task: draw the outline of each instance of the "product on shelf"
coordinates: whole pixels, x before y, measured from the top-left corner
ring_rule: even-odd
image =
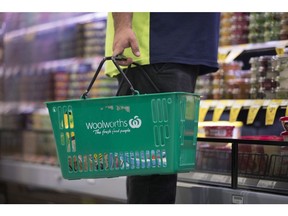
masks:
[[[94,20],[91,15],[90,20],[83,20],[83,13],[5,13],[5,22],[7,27],[6,31],[8,35],[5,41],[5,53],[6,65],[10,66],[19,65],[23,65],[39,63],[53,60],[80,57],[102,56],[104,53],[104,45],[106,33],[106,19]],[[76,17],[80,17],[79,23],[75,23]],[[61,19],[61,22],[57,19],[57,18]],[[17,34],[19,30],[21,34]]]
[[[249,39],[249,43],[255,43],[264,42],[264,29],[263,27],[265,22],[265,18],[264,13],[250,13],[249,20],[249,33],[248,37]]]
[[[198,123],[198,137],[217,137],[236,138],[240,138],[241,136],[241,132],[243,125],[243,123],[239,121],[234,122],[224,121],[204,121]]]
[[[287,131],[288,131],[288,116],[284,116],[280,118],[280,120],[284,130]]]
[[[280,26],[281,18],[281,14],[277,12],[268,12],[264,13],[265,18],[264,29],[265,27],[264,36],[264,41],[272,41],[279,40],[280,38],[280,31],[281,27]]]
[[[284,131],[283,132],[282,131],[280,135],[282,136],[284,141],[288,141],[288,116],[284,116],[280,118],[281,123],[283,127]]]
[[[198,78],[195,92],[199,93],[202,96],[206,99],[245,99],[249,98],[250,82],[251,75],[249,70],[242,70],[243,63],[238,61],[234,61],[230,63],[219,63],[220,67],[218,71],[212,74],[206,75]]]
[[[78,27],[79,31],[78,33],[77,50],[78,56],[85,57],[89,57],[97,55],[104,55],[104,51],[106,34],[106,21],[104,20],[100,20],[102,21],[83,23],[85,24],[80,24]]]
[[[280,26],[281,18],[280,13],[274,12],[269,12],[265,13],[261,12],[252,12],[254,13],[250,13],[249,20],[250,20],[249,27],[249,33],[248,37],[249,39],[249,43],[260,43],[273,40],[279,40],[280,38]]]
[[[259,81],[258,79],[259,84],[259,88],[258,92],[259,94],[258,98],[269,99],[274,99],[276,96],[276,91],[275,91],[278,84],[276,81],[277,80],[278,72],[274,70],[273,64],[274,62],[273,56],[260,56],[258,60],[259,62],[259,67],[258,71],[259,75]]]
[[[249,17],[249,13],[242,13],[236,12],[238,13],[221,13],[220,32],[220,44],[221,46],[230,45],[243,44],[248,43],[248,33]]]
[[[287,40],[288,38],[288,13],[281,13],[280,31],[280,40]]]
[[[208,74],[198,77],[196,84],[195,92],[201,95],[201,98],[206,99],[210,99],[214,96],[212,94],[213,88],[212,84],[213,78],[214,77],[210,74]]]
[[[235,45],[239,44],[256,43],[261,43],[269,41],[282,40],[288,40],[288,13],[270,12],[261,12],[241,13],[237,12],[233,13],[226,13],[221,13],[220,30],[220,38],[219,42],[220,46]]]
[[[284,141],[288,141],[288,131],[283,131],[283,133],[282,131],[280,135],[284,138],[283,139]]]
[[[287,85],[288,77],[288,58],[287,54],[278,55],[272,56],[274,55],[254,57],[250,58],[251,70],[250,68],[251,74],[251,82],[250,95],[250,99],[284,99],[288,98],[288,89]]]
[[[275,66],[274,70],[278,73],[278,76],[276,78],[276,83],[277,83],[275,92],[276,96],[275,98],[280,99],[287,99],[288,97],[288,88],[287,84],[288,80],[288,54],[282,54],[284,55],[279,55],[275,56]]]
[[[54,90],[55,100],[78,99],[86,90],[94,76],[95,72],[94,66],[90,63],[74,63],[73,66],[67,67],[60,67],[55,70],[54,75],[54,83],[55,88]],[[89,97],[93,98],[97,97],[112,96],[116,94],[118,84],[116,79],[108,77],[105,75],[103,70],[101,70],[98,76],[98,78],[95,82],[89,94]]]
[[[36,102],[53,99],[53,88],[52,75],[49,71],[45,71],[41,69],[32,67],[22,67],[24,68],[17,67],[11,68],[6,66],[5,71],[3,77],[3,100],[9,102],[7,101],[12,101],[16,102],[20,101],[25,102],[29,101],[32,102]]]

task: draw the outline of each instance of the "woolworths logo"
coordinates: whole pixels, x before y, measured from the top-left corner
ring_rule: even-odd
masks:
[[[137,116],[133,117],[135,118],[129,120],[129,124],[131,128],[137,128],[141,127],[142,123],[141,119]]]
[[[142,120],[137,116],[134,116],[134,118],[128,120],[124,120],[120,119],[113,121],[102,121],[104,120],[97,122],[86,122],[86,126],[87,130],[90,130],[97,135],[102,135],[115,134],[119,133],[121,134],[126,133],[130,133],[131,131],[131,129],[135,129],[140,128],[142,124]]]

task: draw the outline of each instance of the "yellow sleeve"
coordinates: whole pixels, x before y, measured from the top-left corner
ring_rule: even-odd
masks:
[[[136,62],[142,65],[147,64],[149,64],[149,50],[150,48],[149,44],[150,37],[149,39],[150,29],[150,13],[146,12],[135,12],[133,15],[133,19],[132,23],[133,29],[136,35],[138,42],[141,55],[140,57],[135,57],[132,52],[130,48],[126,49],[123,54],[128,57],[130,57]],[[113,53],[113,49],[112,49],[114,37],[114,26],[112,14],[113,13],[109,12],[107,18],[106,38],[105,45],[105,56],[111,56]],[[113,77],[117,75],[119,73],[111,61],[107,61],[105,64],[105,74],[108,76]]]

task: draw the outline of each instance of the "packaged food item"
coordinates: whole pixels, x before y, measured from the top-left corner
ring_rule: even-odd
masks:
[[[241,136],[241,132],[243,124],[241,121],[232,122],[226,121],[215,121],[217,122],[209,121],[205,121],[203,122],[199,122],[198,125],[198,137],[215,137],[224,138],[222,137],[231,138],[240,138]]]
[[[233,134],[233,132],[234,126],[205,126],[204,128],[205,132],[205,136],[208,137],[225,137],[232,138]]]
[[[282,136],[284,141],[288,141],[288,131],[284,131],[281,133],[281,137]]]
[[[281,123],[285,131],[288,131],[288,116],[284,116],[280,118]]]

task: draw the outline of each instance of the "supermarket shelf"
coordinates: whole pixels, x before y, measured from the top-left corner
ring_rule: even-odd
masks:
[[[4,42],[9,41],[17,37],[33,34],[37,33],[38,32],[49,30],[60,27],[68,25],[72,25],[77,23],[81,23],[89,21],[99,20],[104,19],[107,17],[107,13],[90,13],[88,14],[87,14],[75,17],[65,19],[47,23],[36,25],[29,27],[9,32],[7,32],[4,36]]]
[[[286,182],[270,180],[255,178],[243,177],[238,177],[238,190],[241,189],[253,190],[257,191],[273,193],[273,194],[277,194],[288,195],[288,182]],[[187,173],[182,173],[178,175],[178,181],[194,183],[211,185],[220,186],[227,188],[232,188],[230,187],[231,181],[231,177],[230,175],[226,175],[214,173],[210,173],[204,172],[197,171],[193,172]]]
[[[253,106],[259,106],[265,109],[269,106],[277,106],[282,109],[286,109],[288,105],[288,100],[284,99],[235,99],[228,99],[216,100],[208,99],[206,100],[201,100],[200,102],[200,106],[203,107],[207,107],[211,110],[215,109],[216,108],[226,108],[224,109],[229,110],[233,107],[240,107],[244,109],[248,109]]]
[[[56,69],[59,67],[66,67],[72,69],[67,71],[67,73],[75,73],[75,70],[77,70],[77,66],[81,64],[91,64],[93,70],[97,70],[96,69],[103,58],[103,56],[97,55],[96,55],[92,57],[77,57],[61,59],[52,60],[34,63],[29,64],[25,65],[10,66],[6,66],[1,69],[0,67],[0,75],[5,73],[6,74],[16,74],[19,69],[20,68],[21,68],[25,71],[26,70],[36,71],[40,69]],[[106,68],[104,64],[103,69]]]
[[[272,125],[275,119],[276,113],[284,112],[288,110],[288,100],[284,99],[244,99],[240,100],[236,99],[226,100],[225,99],[221,100],[213,100],[209,99],[205,100],[200,100],[200,108],[199,121],[204,121],[208,111],[213,112],[213,121],[218,121],[221,117],[224,111],[229,112],[230,121],[236,121],[237,118],[241,110],[248,110],[247,123],[249,118],[249,123],[253,123],[257,113],[261,110],[269,114],[269,116],[273,116],[267,120],[266,125]]]
[[[238,144],[246,144],[276,146],[288,146],[288,142],[284,141],[272,141],[241,139],[219,138],[198,138],[198,142],[231,143],[233,148],[229,151],[215,151],[217,150],[206,151],[208,154],[207,158],[204,154],[198,151],[197,167],[195,171],[187,174],[179,174],[179,180],[196,183],[220,186],[235,189],[244,189],[277,194],[288,195],[288,186],[287,175],[286,156],[279,155],[279,158],[276,154],[271,155],[270,159],[263,154],[256,154],[253,160],[252,153],[249,155],[242,152],[238,152]],[[258,161],[258,166],[251,168],[241,166],[241,161],[246,161],[245,163],[250,164],[256,160],[260,160],[260,157],[262,162]],[[277,171],[275,170],[276,156],[281,160],[281,170]],[[209,157],[214,158],[215,166],[209,165],[212,161]],[[215,162],[219,160],[225,160],[226,162],[220,161],[219,164]],[[207,162],[202,164],[203,160]],[[222,164],[220,169],[220,164]],[[243,157],[248,156],[250,157]]]
[[[121,202],[126,202],[126,177],[95,179],[70,180],[66,180],[62,178],[61,172],[59,167],[39,164],[35,164],[4,159],[0,159],[0,180],[34,186],[37,187],[54,190],[62,192],[73,192],[96,196],[108,198],[120,201]]]
[[[288,204],[288,196],[254,191],[248,190],[233,189],[222,187],[202,184],[192,183],[190,182],[178,181],[177,188],[176,203],[183,204]]]
[[[258,52],[263,51],[268,49],[283,48],[287,47],[288,45],[288,40],[281,40],[279,41],[270,41],[262,43],[248,44],[242,44],[229,46],[225,46],[219,47],[219,48],[218,52],[222,54],[226,55],[226,57],[224,61],[224,63],[228,63],[233,61],[234,60],[240,55],[244,52],[249,52],[253,51],[253,52],[257,50]]]
[[[265,140],[247,139],[241,139],[225,138],[203,137],[199,137],[196,139],[200,142],[208,142],[223,143],[246,144],[250,144],[252,143],[258,145],[279,146],[288,146],[288,142],[286,141],[281,141]]]

